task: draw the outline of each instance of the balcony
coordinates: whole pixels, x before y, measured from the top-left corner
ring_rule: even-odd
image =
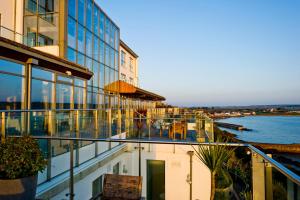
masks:
[[[210,186],[211,180],[211,174],[209,168],[197,157],[198,147],[202,146],[206,148],[220,146],[225,146],[229,149],[234,149],[234,153],[228,161],[223,163],[224,174],[217,176],[216,199],[299,199],[300,191],[300,177],[253,146],[248,144],[226,143],[215,143],[213,136],[212,121],[202,113],[184,113],[173,110],[169,112],[165,109],[148,109],[146,113],[136,112],[131,109],[123,110],[92,110],[33,110],[5,111],[1,112],[1,133],[3,137],[18,137],[23,134],[30,134],[37,139],[48,161],[47,168],[39,174],[38,181],[37,199],[97,199],[102,190],[103,177],[105,173],[139,176],[143,177],[142,190],[142,196],[148,199],[209,199],[211,190]],[[180,129],[172,130],[179,122],[186,128],[186,137],[180,133]]]

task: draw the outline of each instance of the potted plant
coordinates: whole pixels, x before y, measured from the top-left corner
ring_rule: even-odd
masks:
[[[234,153],[235,148],[230,148],[225,145],[215,144],[217,145],[211,145],[205,146],[200,144],[197,149],[199,150],[195,149],[196,156],[207,166],[211,173],[211,193],[210,200],[214,200],[217,186],[216,183],[217,176],[219,175],[222,170],[226,170],[222,167],[224,167],[224,163],[228,162],[229,159]],[[217,139],[217,143],[224,142],[219,139]]]
[[[0,200],[19,200],[23,199],[30,200],[34,200],[35,198],[37,183],[37,178],[38,172],[42,171],[46,167],[47,162],[44,158],[42,153],[36,140],[35,140],[29,136],[25,136],[18,138],[8,138],[0,144]]]

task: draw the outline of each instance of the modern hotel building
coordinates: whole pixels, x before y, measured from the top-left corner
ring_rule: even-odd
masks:
[[[121,30],[93,0],[4,0],[0,7],[0,96],[1,134],[2,138],[29,134],[37,138],[48,162],[47,168],[38,177],[37,199],[97,199],[102,190],[103,174],[110,173],[128,175],[143,176],[142,196],[148,199],[210,199],[210,170],[193,154],[200,142],[204,145],[214,141],[213,121],[201,112],[180,112],[176,109],[157,108],[156,104],[166,98],[140,88],[140,80],[138,74],[138,56],[127,44],[120,39]],[[298,177],[251,145],[243,144],[233,144],[251,152],[248,159],[252,161],[251,181],[247,190],[253,193],[253,199],[263,199],[275,196],[272,188],[275,182],[274,170],[281,175],[287,198],[296,199],[300,194]],[[225,195],[234,196],[232,186]]]

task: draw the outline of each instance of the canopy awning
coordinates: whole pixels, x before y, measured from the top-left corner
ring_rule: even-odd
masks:
[[[111,92],[115,92],[120,94],[121,95],[126,97],[139,99],[157,101],[162,101],[166,100],[164,97],[148,91],[142,89],[134,86],[130,84],[120,80],[119,80],[105,86],[104,89]]]
[[[34,59],[38,60],[38,65],[44,68],[56,71],[66,74],[68,70],[73,76],[78,77],[89,80],[94,74],[87,68],[67,60],[39,50],[32,48],[20,43],[7,39],[3,37],[0,37],[0,56],[11,59],[19,61],[25,63],[30,59]]]

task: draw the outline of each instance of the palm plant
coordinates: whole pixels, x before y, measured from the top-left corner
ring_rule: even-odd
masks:
[[[224,165],[233,154],[235,149],[234,148],[230,148],[224,144],[218,144],[216,145],[199,145],[197,150],[193,147],[194,148],[196,153],[195,155],[208,167],[211,173],[211,193],[210,200],[213,200],[215,196],[216,186],[216,177],[218,173],[222,170],[226,170],[223,167]],[[218,139],[218,143],[220,142]]]

